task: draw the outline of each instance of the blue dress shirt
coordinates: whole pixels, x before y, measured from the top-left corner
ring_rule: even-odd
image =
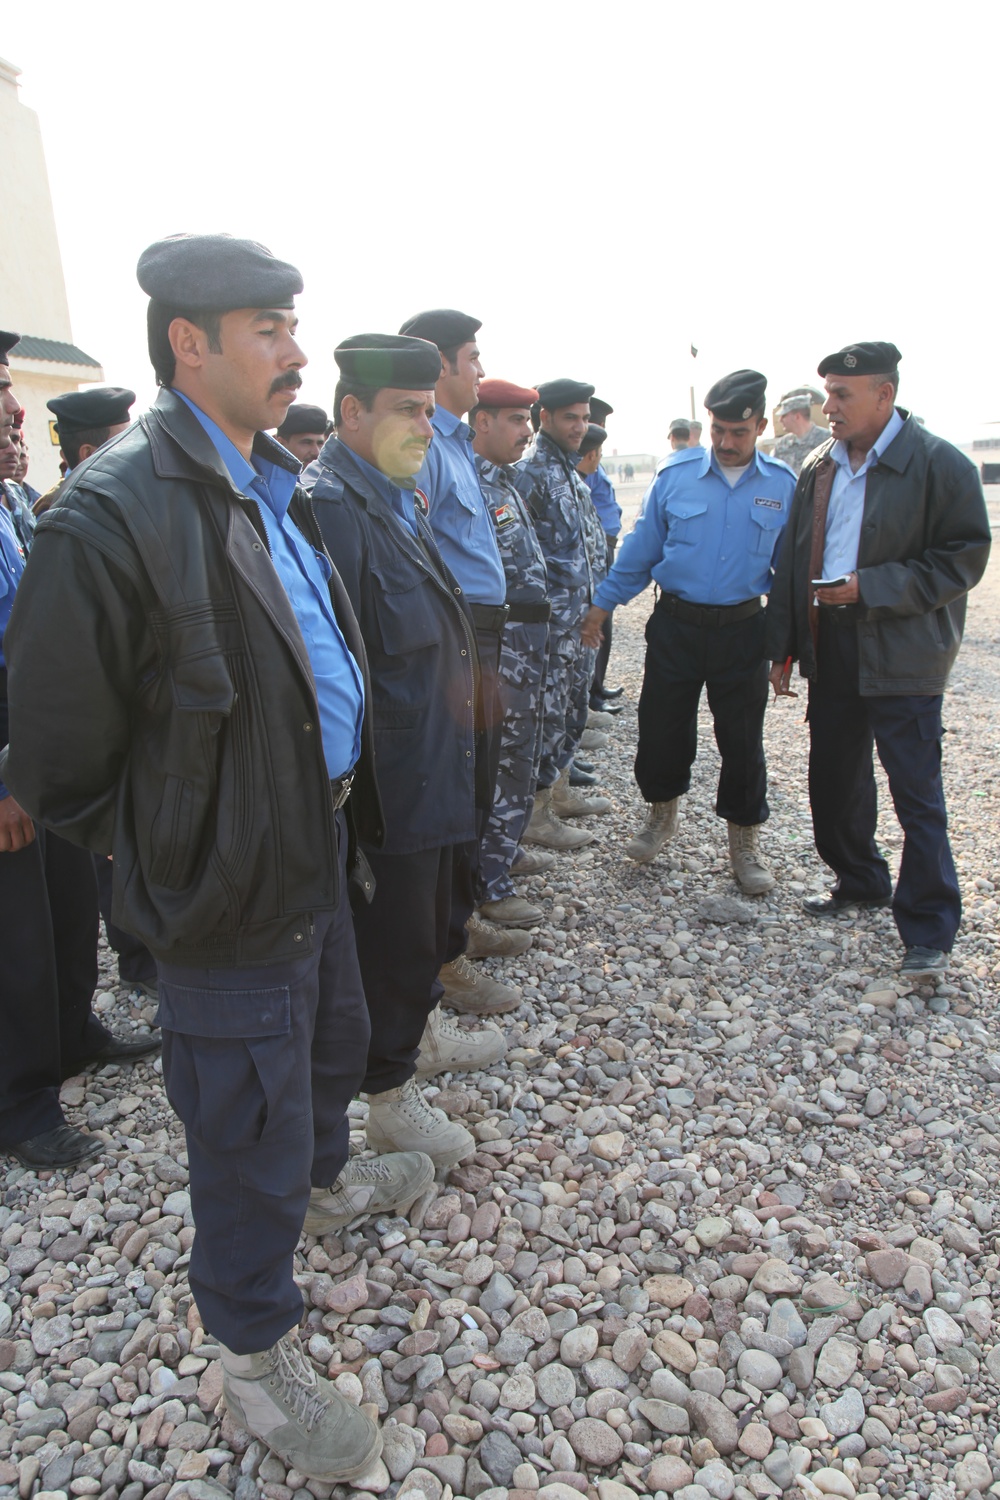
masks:
[[[381,498],[385,500],[414,536],[419,536],[414,507],[414,491],[397,486],[381,471],[370,464],[346,444],[341,443],[343,450],[357,466],[359,471]]]
[[[360,753],[364,700],[363,678],[337,623],[328,587],[332,569],[326,554],[316,551],[287,514],[298,480],[296,475],[256,455],[252,466],[218,426],[181,392],[174,392],[186,402],[213,443],[236,488],[258,506],[274,567],[286,592],[301,630],[315,681],[324,754],[331,780],[350,772]]]
[[[620,533],[622,524],[622,510],[617,500],[614,488],[603,466],[599,464],[595,472],[591,475],[582,476],[590,491],[594,506],[604,532],[610,536],[616,536]]]
[[[904,426],[904,420],[896,408],[857,472],[852,470],[847,444],[842,440],[836,440],[830,454],[837,466],[831,490],[826,525],[822,578],[832,580],[856,570],[868,471],[879,459]]]
[[[463,590],[469,602],[491,606],[504,604],[506,596],[505,573],[496,540],[494,525],[479,482],[472,445],[472,432],[469,426],[439,405],[430,421],[436,433],[415,483],[428,501],[428,518],[441,556]]]
[[[635,527],[620,545],[611,572],[595,593],[594,604],[608,611],[640,594],[652,580],[664,591],[691,603],[724,606],[737,604],[769,592],[780,541],[787,521],[797,478],[786,464],[757,451],[751,464],[732,488],[723,476],[713,451],[682,450],[654,476]]]

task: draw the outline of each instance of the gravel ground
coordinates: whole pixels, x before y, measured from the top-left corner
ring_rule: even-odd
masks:
[[[769,709],[767,732],[773,815],[764,840],[781,882],[764,900],[740,898],[727,871],[724,829],[711,810],[718,764],[707,716],[695,778],[674,846],[650,868],[627,865],[620,849],[641,815],[631,765],[648,596],[618,614],[610,680],[626,684],[626,705],[600,763],[616,812],[593,823],[599,841],[523,886],[548,912],[530,953],[496,969],[523,986],[524,1003],[506,1022],[510,1065],[502,1075],[437,1080],[436,1102],[472,1128],[480,1149],[399,1220],[380,1220],[299,1248],[309,1351],[345,1393],[382,1414],[386,1452],[352,1494],[493,1500],[627,1500],[646,1494],[683,1500],[1000,1494],[1000,1345],[994,1320],[1000,1229],[995,1184],[1000,1164],[1000,1049],[992,1012],[998,975],[995,752],[998,748],[1000,565],[973,596],[967,639],[946,704],[946,780],[966,915],[948,982],[914,988],[898,979],[899,941],[884,911],[818,925],[801,916],[796,898],[827,883],[810,841],[802,701]],[[62,1093],[70,1119],[106,1136],[105,1158],[75,1176],[6,1170],[0,1220],[0,1496],[213,1497],[326,1500],[330,1487],[304,1480],[217,1412],[221,1367],[186,1286],[191,1226],[184,1147],[153,1062],[69,1080]],[[96,1008],[122,1032],[152,1020],[152,1007],[119,988],[109,953]],[[890,813],[879,832],[892,860],[901,842]],[[353,1118],[361,1148],[365,1105]]]

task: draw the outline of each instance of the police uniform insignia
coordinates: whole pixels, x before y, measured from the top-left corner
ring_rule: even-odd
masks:
[[[418,488],[414,490],[414,503],[415,509],[425,517],[429,515],[429,503],[428,498],[424,492]]]
[[[745,420],[749,418],[752,414],[752,407],[746,407],[742,413],[742,419]]]
[[[507,502],[494,508],[495,525],[498,531],[503,529],[515,523],[517,519],[515,511],[512,505]]]
[[[754,498],[754,505],[764,508],[781,511],[782,507],[782,502],[778,499],[768,497],[758,496]]]
[[[856,367],[857,363],[857,357],[852,354],[844,354],[843,361],[846,367],[852,369]]]

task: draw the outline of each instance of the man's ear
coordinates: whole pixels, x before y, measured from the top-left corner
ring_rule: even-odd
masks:
[[[200,368],[204,364],[208,346],[207,334],[195,324],[185,318],[179,317],[171,321],[168,331],[168,337],[176,362],[192,369]]]

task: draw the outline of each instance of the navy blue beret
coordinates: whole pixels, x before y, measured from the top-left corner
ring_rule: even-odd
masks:
[[[334,357],[344,379],[352,384],[374,391],[387,388],[409,390],[433,390],[441,373],[441,357],[436,344],[422,338],[374,333],[364,333],[345,339],[334,351]]]
[[[473,341],[482,325],[480,320],[454,309],[431,309],[419,313],[407,319],[400,327],[399,333],[432,342],[440,349],[456,348]]]
[[[8,356],[10,352],[17,344],[20,340],[21,335],[17,333],[5,331],[0,331],[0,364],[6,366],[9,362]]]
[[[896,369],[902,357],[897,347],[891,342],[868,341],[851,344],[823,359],[818,367],[818,375],[837,374],[852,376],[886,374]]]
[[[705,407],[715,416],[724,421],[736,422],[746,420],[755,415],[763,413],[765,403],[766,377],[759,372],[751,369],[741,369],[722,378],[713,385],[704,400]]]
[[[590,410],[590,415],[593,422],[605,425],[607,417],[613,414],[614,408],[607,402],[593,395],[589,398]]]
[[[329,419],[326,412],[318,406],[305,403],[293,403],[288,409],[286,416],[277,431],[278,438],[305,433],[316,433],[325,434],[329,426]]]
[[[555,411],[562,408],[590,401],[595,389],[592,385],[565,377],[536,384],[539,395],[540,406],[549,411]]]
[[[51,399],[45,404],[56,418],[56,429],[60,436],[130,422],[130,409],[136,399],[135,392],[126,388],[103,386],[70,392]]]
[[[159,240],[142,251],[137,267],[137,278],[144,293],[165,306],[191,311],[224,312],[239,308],[292,308],[294,296],[304,289],[301,274],[295,267],[276,258],[267,248],[257,242],[224,234],[182,234]]]
[[[607,432],[605,428],[591,421],[581,443],[579,451],[580,456],[584,456],[603,445],[607,438]]]

